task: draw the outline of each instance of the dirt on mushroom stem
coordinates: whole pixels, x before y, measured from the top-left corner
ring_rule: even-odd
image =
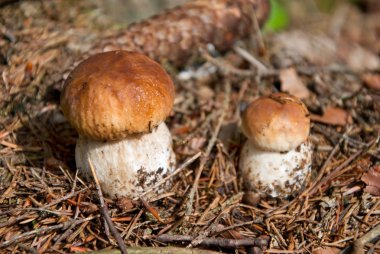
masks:
[[[238,156],[244,138],[239,131],[238,117],[241,108],[259,95],[267,95],[276,90],[273,85],[273,76],[244,76],[245,72],[233,72],[249,66],[239,55],[231,51],[225,58],[216,60],[224,69],[217,74],[210,74],[207,84],[193,80],[176,82],[178,96],[168,124],[173,133],[178,161],[182,162],[206,148],[218,119],[225,96],[222,80],[229,80],[232,85],[230,105],[216,143],[203,170],[195,200],[194,212],[185,220],[182,216],[185,212],[186,194],[194,179],[194,171],[198,166],[197,159],[180,171],[171,190],[147,202],[159,213],[164,222],[160,222],[138,202],[118,202],[110,199],[106,200],[114,221],[128,245],[149,246],[162,245],[153,238],[160,233],[166,233],[227,239],[253,238],[269,234],[273,240],[269,247],[277,252],[304,249],[311,251],[321,246],[343,248],[349,245],[355,237],[359,238],[379,223],[380,198],[364,192],[365,183],[360,180],[362,174],[378,164],[380,159],[378,142],[369,149],[366,145],[378,137],[380,117],[380,96],[377,91],[363,86],[361,77],[354,72],[346,72],[341,63],[335,68],[323,68],[294,52],[285,50],[282,60],[295,60],[299,77],[312,94],[305,102],[312,113],[322,115],[329,106],[340,107],[353,117],[352,126],[312,123],[311,139],[315,146],[313,176],[319,186],[310,196],[308,192],[292,201],[283,201],[275,199],[261,199],[255,208],[243,204],[239,177],[236,172]],[[59,248],[67,252],[92,250],[113,246],[99,218],[94,216],[99,214],[93,188],[75,176],[74,151],[77,135],[62,117],[57,105],[62,77],[59,70],[69,67],[78,56],[76,49],[84,50],[103,30],[98,27],[102,17],[93,14],[100,11],[87,1],[81,1],[70,7],[63,1],[19,1],[15,4],[0,8],[2,22],[0,43],[1,47],[1,70],[0,165],[0,241],[15,239],[17,235],[43,228],[47,230],[24,238],[0,250],[5,252],[52,251]],[[378,43],[371,37],[377,34],[370,29],[379,23],[371,23],[371,16],[352,7],[332,14],[327,27],[321,22],[313,22],[311,26],[319,25],[318,29],[333,31],[340,38],[372,50],[378,49]],[[74,218],[88,218],[90,221],[57,230],[52,227]],[[372,242],[363,248],[378,251],[379,246]],[[333,175],[329,174],[347,161],[351,162]],[[349,12],[352,19],[339,23]],[[306,22],[298,22],[298,27],[309,28]],[[270,45],[274,43],[271,36],[264,35]],[[285,61],[267,64],[281,66]],[[314,182],[307,182],[307,188],[314,186]],[[273,49],[268,45],[267,53],[271,54]],[[237,74],[223,75],[224,71]],[[250,44],[245,45],[254,51]],[[350,157],[357,154],[353,161]],[[207,94],[199,92],[207,90]]]

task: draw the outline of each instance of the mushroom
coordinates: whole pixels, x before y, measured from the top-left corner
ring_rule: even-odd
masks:
[[[239,166],[244,186],[248,192],[255,192],[273,197],[288,197],[300,190],[311,170],[312,154],[312,148],[311,143],[307,140],[310,129],[310,122],[309,113],[305,105],[297,97],[282,93],[276,93],[265,97],[261,97],[251,103],[242,114],[242,131],[248,139],[242,148]]]
[[[167,73],[160,65],[143,54],[118,50],[101,53],[90,57],[79,64],[70,74],[66,81],[61,97],[61,108],[65,116],[74,128],[78,131],[79,135],[75,151],[76,164],[79,171],[87,177],[91,175],[89,159],[93,165],[103,191],[111,197],[123,197],[136,198],[141,194],[172,171],[175,165],[175,156],[172,149],[172,140],[170,132],[163,121],[171,112],[175,94],[173,82]]]

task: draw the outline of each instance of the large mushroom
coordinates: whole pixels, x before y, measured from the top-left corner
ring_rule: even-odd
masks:
[[[310,173],[312,158],[312,149],[311,144],[308,139],[310,128],[310,119],[308,111],[305,105],[297,97],[282,93],[277,93],[267,96],[261,97],[251,103],[243,113],[242,120],[242,131],[248,139],[242,149],[239,166],[243,180],[244,186],[247,191],[255,192],[274,197],[289,197],[298,192],[304,184],[305,179]]]
[[[79,137],[75,151],[76,167],[86,176],[91,175],[89,159],[93,164],[103,191],[111,197],[124,197],[135,198],[166,176],[175,166],[175,156],[172,150],[172,140],[171,135],[163,120],[171,113],[174,100],[174,86],[170,77],[160,65],[143,54],[118,50],[102,53],[90,57],[79,64],[70,74],[66,81],[61,97],[61,107],[64,114],[73,127],[78,131]]]

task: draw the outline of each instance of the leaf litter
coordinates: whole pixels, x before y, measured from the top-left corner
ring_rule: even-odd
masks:
[[[322,253],[334,253],[337,249],[347,251],[353,246],[361,251],[380,252],[378,233],[380,203],[378,173],[380,157],[379,139],[380,125],[380,96],[376,84],[379,68],[379,53],[378,14],[351,6],[336,11],[326,18],[326,14],[317,12],[313,17],[323,21],[310,23],[296,22],[286,31],[264,36],[267,45],[264,54],[247,40],[241,43],[254,60],[249,62],[242,51],[206,55],[198,61],[218,68],[211,68],[210,78],[202,71],[201,83],[196,75],[182,80],[175,78],[179,71],[169,65],[168,69],[176,81],[177,95],[173,113],[167,123],[172,131],[177,159],[180,163],[177,175],[173,176],[173,189],[151,200],[105,199],[112,220],[127,245],[133,247],[177,245],[189,244],[228,253]],[[62,82],[71,67],[95,40],[109,33],[109,22],[105,16],[93,14],[101,12],[100,7],[86,1],[68,7],[66,1],[22,1],[0,8],[1,37],[0,132],[0,249],[7,253],[43,253],[85,251],[116,247],[116,243],[100,215],[95,187],[75,172],[74,151],[77,135],[60,113],[58,103]],[[303,98],[311,113],[321,119],[314,119],[310,138],[314,145],[313,173],[304,190],[288,201],[255,196],[251,206],[243,192],[237,169],[240,148],[245,139],[239,131],[239,114],[249,102],[261,95],[266,95],[279,90],[292,93],[302,85]],[[197,187],[192,200],[192,209],[188,209],[188,195],[196,181]],[[244,241],[250,241],[248,247],[243,246]],[[276,86],[277,80],[281,80],[281,87]]]

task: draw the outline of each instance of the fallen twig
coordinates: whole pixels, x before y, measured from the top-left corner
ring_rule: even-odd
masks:
[[[116,240],[120,248],[122,254],[126,254],[128,253],[124,242],[118,231],[114,225],[109,215],[107,207],[105,204],[103,196],[99,182],[93,165],[90,159],[89,158],[89,163],[91,171],[92,172],[96,187],[100,204],[100,210],[105,220]]]
[[[214,233],[213,231],[213,235],[217,235],[221,233],[229,230],[234,229],[238,227],[242,227],[248,225],[254,224],[255,223],[259,223],[263,221],[260,219],[256,219],[258,220],[254,220],[250,221],[237,224],[232,225],[227,227],[224,227],[215,231]]]
[[[367,144],[366,148],[363,148],[359,150],[348,158],[340,165],[336,168],[330,173],[319,181],[310,191],[308,194],[308,195],[312,195],[317,192],[322,185],[329,181],[333,178],[336,177],[339,172],[344,168],[349,165],[350,165],[350,163],[357,159],[360,155],[373,145],[378,142],[377,139],[375,139]]]
[[[216,58],[210,55],[207,51],[203,49],[199,49],[200,52],[203,58],[218,68],[222,73],[227,74],[233,74],[245,77],[250,77],[255,76],[255,72],[254,74],[251,70],[243,69],[239,69],[235,67],[223,59]]]
[[[52,247],[54,250],[60,243],[60,242],[67,238],[72,232],[74,228],[74,226],[72,225],[62,234],[56,239],[54,245]],[[81,195],[79,193],[78,195],[78,201],[76,207],[76,211],[74,215],[74,219],[77,219],[80,209],[79,211]],[[77,178],[77,174],[76,172],[75,179]],[[76,182],[75,180],[74,184],[74,186]]]
[[[157,183],[156,185],[142,193],[142,197],[156,189],[166,182],[168,180],[178,174],[182,171],[189,165],[201,156],[202,152],[199,152],[187,160],[182,164],[171,174],[167,176]]]
[[[327,158],[324,162],[316,178],[313,182],[313,184],[301,195],[305,195],[307,194],[314,189],[315,189],[318,183],[322,178],[326,170],[332,159],[336,154],[337,153],[342,142],[346,139],[347,135],[351,130],[353,128],[348,128],[346,132],[345,133],[336,144],[333,149],[330,153]]]
[[[243,192],[240,192],[226,200],[219,208],[219,206],[211,210],[210,213],[219,213],[212,221],[212,223],[210,220],[210,225],[199,233],[191,242],[191,244],[187,247],[191,247],[199,245],[200,243],[214,232],[216,232],[218,225],[220,221],[223,217],[224,216],[229,213],[230,210],[233,209],[234,205],[235,204],[241,200],[243,196]]]
[[[191,214],[193,210],[193,208],[194,196],[198,188],[199,180],[202,173],[204,167],[207,161],[212,149],[214,146],[225,117],[226,113],[228,109],[230,99],[231,87],[230,83],[227,80],[225,83],[225,97],[217,125],[211,138],[206,149],[205,153],[200,162],[200,165],[196,173],[193,186],[191,190],[190,189],[189,198],[186,207],[186,214],[187,216]]]
[[[265,75],[271,74],[276,72],[274,70],[270,70],[263,64],[251,54],[246,50],[242,48],[235,45],[233,48],[236,53],[237,53],[246,60],[254,66],[257,70],[257,74],[260,75],[264,74]]]
[[[269,239],[265,238],[242,239],[237,239],[217,238],[204,238],[199,244],[199,246],[206,247],[216,247],[234,249],[242,247],[260,246],[264,246],[268,245]],[[156,240],[165,243],[181,243],[190,242],[195,238],[187,235],[172,235],[164,234],[157,237]]]
[[[219,254],[222,252],[217,252],[208,250],[196,249],[191,249],[175,247],[128,247],[127,249],[129,254],[174,254],[172,253],[181,254]],[[86,252],[86,254],[118,254],[122,253],[118,250],[99,250],[101,251],[96,251]]]

